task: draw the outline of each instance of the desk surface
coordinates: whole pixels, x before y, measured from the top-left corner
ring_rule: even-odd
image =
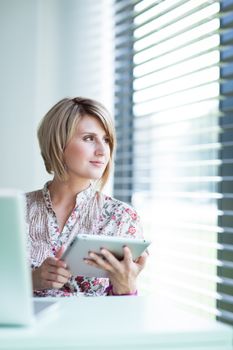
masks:
[[[154,349],[158,350],[162,349],[219,350],[232,350],[233,338],[233,332],[232,328],[218,323],[197,317],[166,304],[154,297],[82,297],[78,298],[63,298],[59,299],[57,311],[48,317],[37,320],[34,326],[23,328],[0,328],[0,349],[57,349],[102,349]]]

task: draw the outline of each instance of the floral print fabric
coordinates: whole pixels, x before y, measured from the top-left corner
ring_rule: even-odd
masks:
[[[31,268],[38,268],[46,258],[50,256],[54,256],[62,245],[67,246],[76,234],[83,233],[96,235],[121,236],[135,238],[142,238],[142,230],[138,216],[135,210],[127,204],[98,192],[91,186],[76,196],[76,204],[63,228],[60,232],[55,212],[53,211],[52,204],[48,188],[48,183],[46,183],[43,189],[38,191],[32,192],[26,194],[27,207],[28,241]],[[109,278],[91,278],[83,276],[72,276],[66,285],[61,289],[48,289],[41,291],[34,291],[34,295],[39,296],[71,296],[75,295],[96,296],[108,294]]]

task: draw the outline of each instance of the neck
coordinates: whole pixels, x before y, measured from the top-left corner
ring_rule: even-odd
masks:
[[[70,180],[66,181],[61,181],[59,180],[55,177],[49,185],[49,190],[52,203],[55,204],[62,202],[73,204],[75,203],[77,194],[88,188],[90,185],[90,181],[84,180],[86,181],[80,182],[82,181],[74,181]]]

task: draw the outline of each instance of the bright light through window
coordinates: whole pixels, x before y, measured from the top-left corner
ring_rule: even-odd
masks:
[[[189,305],[196,306],[213,314],[217,313],[215,306],[217,276],[216,270],[220,263],[217,258],[217,234],[220,230],[217,220],[218,215],[217,200],[222,197],[218,192],[218,185],[222,178],[218,173],[218,167],[221,163],[217,156],[220,148],[219,137],[220,130],[218,122],[220,68],[219,39],[220,22],[218,16],[220,8],[219,2],[198,0],[181,1],[148,1],[144,0],[135,5],[135,28],[133,84],[133,112],[135,117],[134,130],[135,153],[134,160],[134,178],[136,190],[133,195],[134,204],[139,210],[142,216],[146,235],[153,240],[149,262],[148,273],[144,278],[142,285],[147,286],[147,292],[152,292],[153,288]]]

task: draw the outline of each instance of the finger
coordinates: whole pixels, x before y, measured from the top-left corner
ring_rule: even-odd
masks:
[[[96,268],[104,270],[110,273],[112,272],[112,267],[108,264],[105,262],[104,264],[100,263],[98,263],[92,259],[84,258],[84,262],[87,264]]]
[[[129,266],[133,261],[133,259],[131,251],[126,245],[123,249],[124,251],[124,260]]]
[[[60,260],[55,259],[57,258],[50,257],[46,259],[45,262],[47,265],[61,267],[66,268],[67,266],[67,265],[64,261]]]
[[[84,258],[84,261],[88,264],[97,268],[100,268],[105,270],[109,272],[113,270],[112,266],[110,265],[104,257],[100,256],[99,257],[98,262],[97,259],[95,261],[95,257],[94,257],[91,252],[89,255],[90,258]]]
[[[102,254],[106,262],[107,261],[115,270],[119,270],[121,268],[121,264],[117,258],[108,250],[104,248],[101,249],[101,254]]]
[[[59,275],[60,275],[66,278],[70,278],[71,276],[71,274],[69,270],[67,269],[61,268],[63,267],[58,267],[50,266],[48,271],[49,273],[53,273]]]
[[[136,262],[138,266],[139,265],[141,268],[142,269],[143,269],[145,265],[148,258],[148,253],[144,252],[146,253],[144,253],[138,258]]]
[[[44,289],[59,289],[63,287],[64,285],[64,283],[61,283],[53,281],[45,281],[44,285],[43,286]]]
[[[63,244],[57,252],[56,252],[55,256],[57,259],[61,259],[61,258],[63,254],[65,249],[64,245]]]
[[[97,266],[97,263],[93,260],[86,258],[84,258],[84,262],[88,264],[89,265],[93,266],[97,268],[100,268],[98,264]]]
[[[48,276],[47,281],[50,281],[62,284],[63,285],[69,280],[65,277],[64,276],[52,273],[49,273]]]
[[[111,267],[111,263],[110,265],[107,260],[103,259],[103,257],[96,254],[92,252],[90,252],[88,256],[89,260],[94,262],[96,267],[103,269],[107,271],[112,272],[113,270],[112,265]]]

